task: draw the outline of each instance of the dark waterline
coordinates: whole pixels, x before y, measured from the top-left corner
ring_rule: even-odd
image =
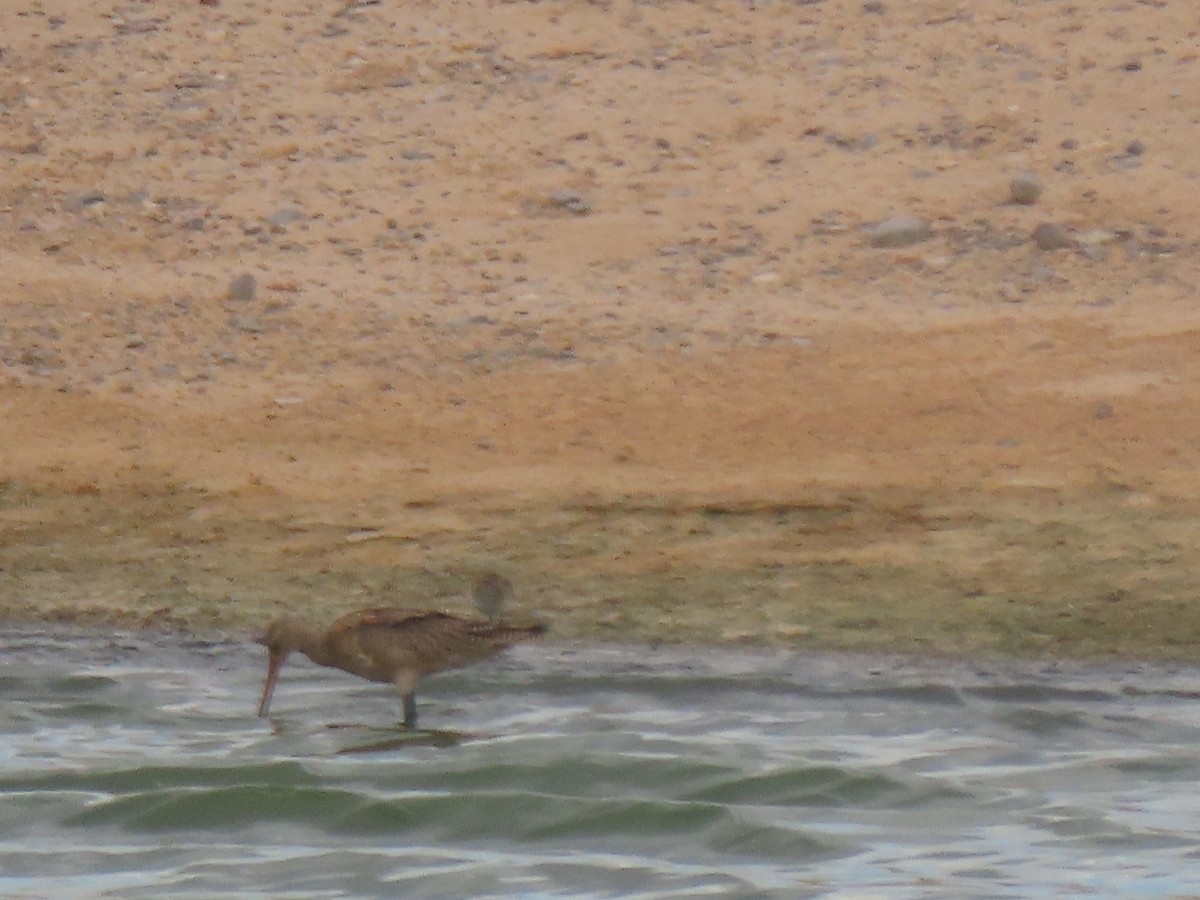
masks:
[[[399,741],[397,700],[385,689],[299,662],[285,670],[270,722],[253,717],[264,661],[254,645],[185,643],[166,638],[30,632],[0,638],[0,895],[24,897],[407,896],[834,897],[1190,896],[1200,891],[1200,671],[1188,667],[923,664],[870,657],[541,645],[520,647],[492,663],[430,679],[421,693],[423,722],[438,739]]]

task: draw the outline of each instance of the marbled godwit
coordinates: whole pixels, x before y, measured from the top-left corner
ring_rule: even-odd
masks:
[[[337,668],[371,681],[394,684],[402,697],[405,728],[415,728],[417,719],[415,692],[420,676],[463,666],[485,659],[518,642],[543,634],[546,629],[542,623],[519,624],[500,621],[497,616],[510,585],[501,576],[487,575],[475,587],[475,602],[489,617],[461,616],[444,612],[399,608],[378,608],[349,613],[335,620],[327,629],[289,617],[277,618],[258,641],[269,649],[268,669],[258,713],[266,716],[280,669],[291,651],[299,651],[319,665]]]

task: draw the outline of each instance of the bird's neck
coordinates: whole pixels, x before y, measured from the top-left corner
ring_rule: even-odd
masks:
[[[326,666],[336,665],[331,659],[331,654],[326,637],[326,630],[305,622],[289,622],[288,638],[287,642],[291,647],[307,656],[311,661],[319,665]]]

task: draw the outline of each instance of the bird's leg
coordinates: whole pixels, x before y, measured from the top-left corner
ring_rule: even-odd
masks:
[[[419,673],[411,670],[402,670],[396,673],[395,684],[401,696],[404,714],[403,725],[406,729],[415,729],[417,722],[417,712],[415,694]]]
[[[406,729],[412,730],[416,728],[417,722],[417,710],[414,691],[402,695],[404,716],[403,725]]]

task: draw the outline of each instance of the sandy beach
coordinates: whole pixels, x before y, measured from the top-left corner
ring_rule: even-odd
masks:
[[[517,584],[516,608],[545,618],[562,639],[723,642],[927,653],[1193,658],[1200,635],[1200,309],[1197,291],[1200,100],[1194,18],[1185,4],[953,2],[317,2],[313,0],[94,3],[18,0],[0,9],[0,264],[0,614],[4,619],[242,634],[282,608],[322,618],[364,604],[461,606],[472,577],[496,569]]]

